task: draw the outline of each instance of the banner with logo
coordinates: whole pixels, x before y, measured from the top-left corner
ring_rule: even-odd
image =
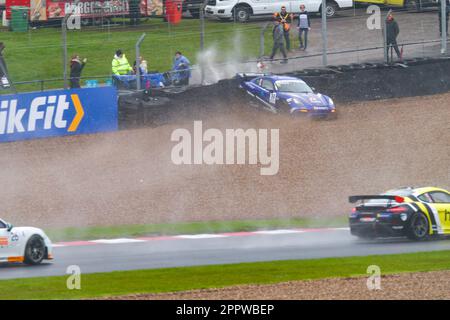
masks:
[[[4,142],[49,137],[114,131],[118,130],[118,113],[117,92],[115,87],[101,87],[66,90],[58,90],[10,95],[0,95],[0,142]]]

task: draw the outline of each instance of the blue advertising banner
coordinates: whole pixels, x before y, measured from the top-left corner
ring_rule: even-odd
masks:
[[[57,90],[0,96],[0,142],[4,142],[49,137],[114,131],[118,129],[118,105],[116,87],[109,87],[88,88],[65,90]]]

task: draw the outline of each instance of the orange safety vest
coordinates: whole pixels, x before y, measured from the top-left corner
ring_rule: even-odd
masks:
[[[287,11],[284,16],[281,12],[278,12],[274,14],[274,18],[280,20],[278,21],[282,22],[284,30],[287,31],[291,30],[290,29],[290,25],[291,24],[287,23],[288,18],[291,18],[291,13],[290,15]],[[283,21],[284,19],[284,23]]]

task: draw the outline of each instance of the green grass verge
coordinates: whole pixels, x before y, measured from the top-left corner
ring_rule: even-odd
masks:
[[[195,65],[200,47],[200,21],[196,19],[187,19],[174,26],[170,26],[157,17],[146,21],[138,28],[131,28],[127,26],[114,27],[110,29],[106,27],[85,27],[80,30],[69,31],[67,37],[68,51],[69,57],[75,53],[88,58],[88,63],[83,72],[82,77],[106,76],[111,74],[111,62],[115,52],[119,48],[123,49],[131,64],[135,59],[135,44],[140,35],[145,32],[146,36],[141,48],[141,53],[148,62],[150,70],[168,71],[171,67],[173,56],[176,51],[181,50]],[[29,80],[62,78],[63,71],[60,27],[46,27],[26,32],[11,32],[1,29],[2,40],[6,46],[4,53],[12,81],[16,82]],[[244,24],[240,23],[212,21],[208,20],[205,25],[205,48],[216,48],[212,55],[215,60],[223,61],[230,58],[237,59],[246,59],[257,56],[259,52],[259,38],[261,23],[257,22]],[[20,91],[40,90],[40,84],[34,85],[21,85],[16,88]],[[61,81],[45,83],[45,89],[63,86]],[[271,50],[270,29],[266,34],[266,51]]]
[[[110,226],[76,227],[44,230],[53,241],[90,240],[102,238],[133,237],[153,235],[192,234],[203,233],[236,232],[241,231],[251,231],[265,229],[307,227],[313,228],[318,227],[338,227],[347,226],[347,219],[344,217],[337,217],[333,218],[303,218],[281,219],[247,220],[210,221],[175,223],[157,224],[129,225]]]
[[[245,284],[266,284],[298,280],[359,276],[367,275],[366,270],[369,265],[378,265],[381,269],[382,274],[443,270],[450,270],[449,258],[450,251],[436,251],[419,253],[357,257],[336,258],[250,263],[208,266],[131,271],[91,274],[81,275],[81,290],[68,290],[66,286],[67,276],[6,280],[0,281],[0,299],[70,299],[100,297],[141,293],[155,293],[197,289],[214,288]]]

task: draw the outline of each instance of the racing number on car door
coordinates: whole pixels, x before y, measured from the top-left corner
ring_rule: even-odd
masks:
[[[433,192],[430,192],[430,195],[433,199],[433,204],[431,204],[437,211],[438,212],[442,227],[445,233],[449,233],[450,235],[450,195],[447,194],[443,192],[437,191]]]
[[[274,92],[270,92],[269,99],[269,103],[274,104],[276,103],[276,93]]]

